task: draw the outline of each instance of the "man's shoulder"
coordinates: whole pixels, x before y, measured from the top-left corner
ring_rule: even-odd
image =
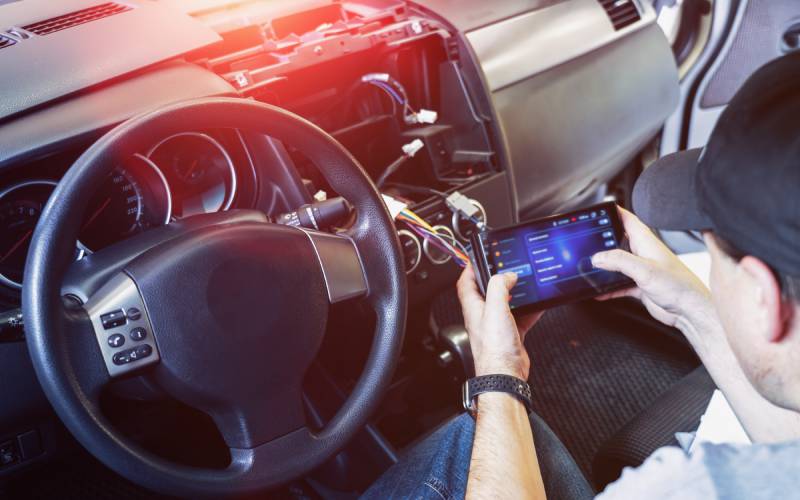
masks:
[[[800,485],[800,440],[785,443],[745,445],[711,444],[707,443],[700,445],[693,453],[688,454],[678,447],[665,447],[658,450],[638,468],[626,468],[619,479],[607,487],[600,497],[604,499],[629,498],[646,494],[651,498],[777,498],[783,493],[798,491]]]
[[[743,445],[705,444],[699,449],[706,470],[714,485],[719,498],[785,498],[796,493],[800,487],[800,440],[783,443]]]

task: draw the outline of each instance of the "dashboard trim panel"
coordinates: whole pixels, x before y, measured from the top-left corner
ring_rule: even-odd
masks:
[[[149,71],[135,75],[127,79],[60,101],[9,120],[0,120],[0,172],[28,161],[61,151],[68,146],[87,141],[94,141],[105,131],[134,116],[177,101],[203,97],[236,95],[235,89],[217,75],[197,65],[178,61],[173,61],[157,66]]]
[[[616,32],[606,13],[596,0],[568,0],[525,13],[466,33],[466,38],[472,46],[483,69],[491,92],[497,91],[579,57],[624,37],[654,22],[656,17],[653,8],[636,3],[642,17],[639,21]]]

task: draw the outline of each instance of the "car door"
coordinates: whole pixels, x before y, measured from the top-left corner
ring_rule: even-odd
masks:
[[[719,0],[707,1],[683,0],[662,9],[661,15],[666,15],[670,9],[686,9],[701,5],[701,20],[696,25],[694,36],[697,56],[681,65],[681,98],[679,107],[666,124],[660,149],[661,155],[684,149],[704,146],[717,120],[731,98],[751,74],[768,62],[800,48],[800,3],[796,0]],[[695,22],[690,18],[681,18],[682,22]]]
[[[658,148],[658,156],[664,156],[677,151],[705,146],[718,119],[737,90],[758,68],[772,60],[800,48],[800,0],[655,0],[659,15],[659,21],[673,47],[673,52],[679,65],[680,87],[679,105],[665,123]],[[705,248],[699,235],[679,232],[661,231],[661,237],[677,253],[703,252]]]

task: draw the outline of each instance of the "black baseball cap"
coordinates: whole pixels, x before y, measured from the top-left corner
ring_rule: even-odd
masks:
[[[760,258],[777,271],[792,276],[800,276],[800,53],[794,53],[768,63],[751,76],[732,99],[720,117],[705,148],[685,151],[663,157],[645,169],[633,188],[633,211],[650,227],[667,230],[710,230],[741,252]]]

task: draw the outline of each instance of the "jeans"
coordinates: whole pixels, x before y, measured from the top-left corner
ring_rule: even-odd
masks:
[[[469,415],[464,414],[452,420],[415,447],[398,463],[393,466],[364,493],[361,499],[379,499],[402,498],[446,500],[465,498],[475,424]],[[586,499],[594,497],[594,492],[567,450],[543,420],[533,412],[530,416],[536,451],[548,499]]]

